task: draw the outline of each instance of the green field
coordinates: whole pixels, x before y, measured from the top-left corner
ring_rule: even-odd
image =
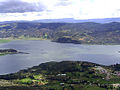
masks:
[[[12,41],[9,39],[0,39],[0,43],[6,43]]]

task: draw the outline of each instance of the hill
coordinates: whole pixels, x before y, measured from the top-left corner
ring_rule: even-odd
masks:
[[[77,23],[48,23],[30,22],[12,22],[8,23],[0,24],[0,38],[32,38],[30,37],[45,39],[49,39],[53,41],[62,43],[66,43],[89,44],[120,44],[120,24],[119,22],[103,23],[104,24],[91,22]]]
[[[116,89],[120,89],[120,78],[119,76],[120,70],[116,68],[120,66],[119,64],[108,66],[101,65],[89,62],[77,61],[63,61],[61,62],[51,62],[43,63],[38,66],[35,66],[31,68],[24,70],[22,70],[16,73],[4,75],[0,75],[0,89],[15,90],[29,90],[40,90],[38,89],[45,90],[67,90],[80,90],[78,89],[85,90],[101,90],[112,89],[110,90]]]

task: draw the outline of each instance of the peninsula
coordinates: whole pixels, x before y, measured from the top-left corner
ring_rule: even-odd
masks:
[[[20,52],[14,49],[0,49],[0,55],[4,55],[11,54],[19,54],[19,53],[23,54],[27,54],[29,53],[21,52]]]

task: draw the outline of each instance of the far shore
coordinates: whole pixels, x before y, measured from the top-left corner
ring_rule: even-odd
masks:
[[[18,38],[14,38],[8,37],[10,38],[0,38],[0,43],[7,43],[11,41],[18,40],[49,40],[53,42],[60,43],[62,42],[60,42],[52,41],[52,40],[45,38],[40,38],[28,37],[20,38],[22,37]],[[82,43],[79,45],[120,45],[119,43],[94,43],[96,44],[92,43]],[[69,43],[67,44],[77,44],[75,43],[71,43],[73,42]],[[66,43],[68,42],[63,42]]]

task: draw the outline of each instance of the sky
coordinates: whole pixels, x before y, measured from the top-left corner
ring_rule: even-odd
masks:
[[[0,0],[0,21],[9,21],[22,20],[26,20],[33,21],[31,20],[49,19],[59,19],[68,18],[72,18],[76,20],[91,19],[109,18],[115,18],[120,17],[120,0]]]

